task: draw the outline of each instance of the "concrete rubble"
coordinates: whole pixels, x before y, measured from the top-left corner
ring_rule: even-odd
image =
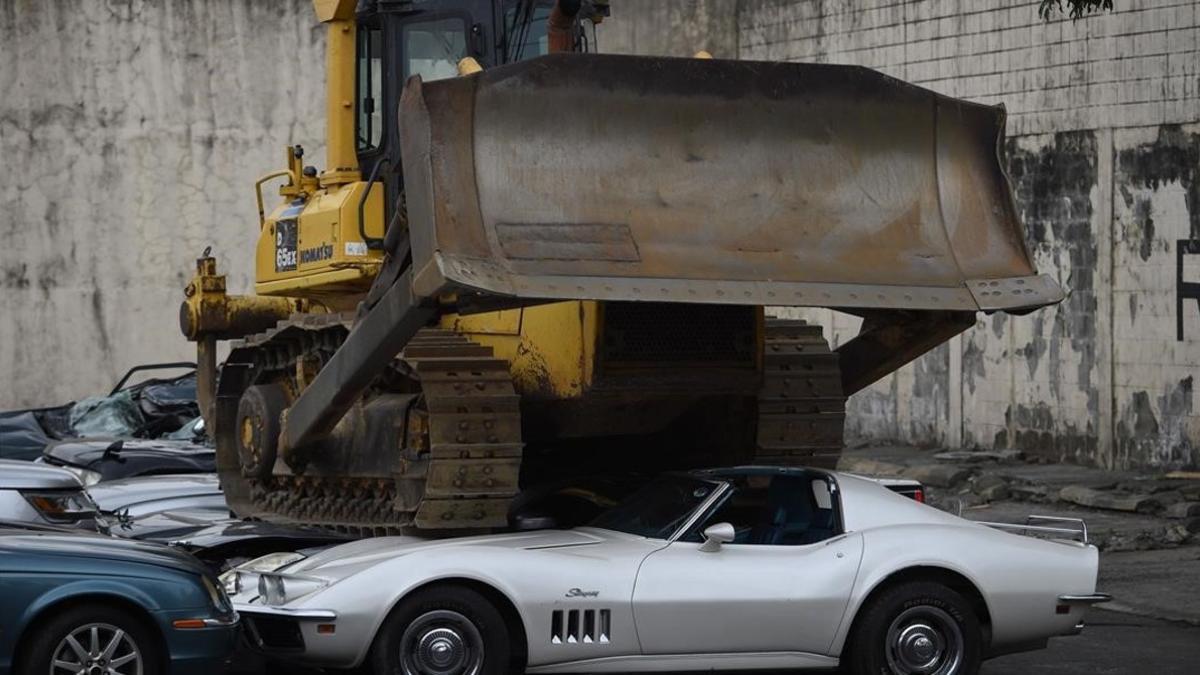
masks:
[[[1030,513],[1084,518],[1088,524],[1090,540],[1107,552],[1172,548],[1191,543],[1200,544],[1200,474],[1180,473],[1148,476],[1143,473],[1112,471],[1073,465],[1027,461],[1023,453],[1011,451],[960,451],[938,452],[909,447],[876,446],[847,449],[839,465],[841,470],[870,475],[901,476],[921,481],[927,486],[928,499],[933,505],[975,520],[1022,522]]]

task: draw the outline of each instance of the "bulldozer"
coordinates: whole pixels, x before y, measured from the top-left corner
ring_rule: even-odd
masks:
[[[610,12],[602,0],[314,0],[315,17],[326,27],[326,167],[306,166],[301,146],[286,148],[286,168],[259,178],[254,295],[231,295],[209,250],[199,258],[180,311],[181,330],[197,346],[199,398],[229,505],[240,516],[318,525],[363,533],[476,531],[505,526],[510,502],[524,485],[606,471],[649,471],[748,463],[834,467],[842,448],[846,398],[973,325],[978,312],[1026,313],[1063,299],[1059,283],[1035,269],[1002,165],[1004,109],[953,99],[858,66],[596,54],[595,28]],[[862,317],[860,334],[832,350],[820,325],[767,317],[764,307],[827,307]],[[282,200],[265,210],[263,186],[277,179]],[[220,342],[231,341],[219,366]]]

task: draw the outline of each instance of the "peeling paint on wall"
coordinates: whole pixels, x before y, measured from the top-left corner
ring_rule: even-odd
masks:
[[[1157,138],[1152,142],[1120,150],[1117,155],[1117,169],[1131,183],[1122,186],[1120,191],[1127,207],[1133,207],[1150,231],[1142,231],[1142,241],[1147,242],[1147,253],[1143,255],[1143,261],[1149,258],[1148,248],[1154,241],[1153,221],[1150,216],[1150,205],[1147,200],[1135,198],[1131,186],[1155,191],[1174,182],[1183,190],[1189,226],[1188,237],[1195,239],[1200,238],[1200,133],[1186,131],[1181,125],[1171,124],[1158,127]]]
[[[1156,397],[1145,391],[1134,392],[1120,411],[1116,427],[1116,450],[1123,464],[1150,463],[1165,466],[1200,464],[1200,447],[1189,437],[1187,420],[1193,413],[1194,381],[1192,375],[1181,379]],[[1140,457],[1150,461],[1136,462]]]

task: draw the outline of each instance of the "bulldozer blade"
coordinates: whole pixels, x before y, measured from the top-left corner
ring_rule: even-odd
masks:
[[[953,99],[862,67],[586,54],[554,54],[464,77],[430,82],[410,78],[401,101],[402,152],[416,295],[467,298],[645,300],[681,302],[959,311],[1026,310],[1061,300],[1060,285],[1035,270],[1000,158],[1005,110]]]

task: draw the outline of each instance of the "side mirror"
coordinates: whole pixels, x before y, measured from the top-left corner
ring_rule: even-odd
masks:
[[[716,552],[720,550],[722,545],[734,541],[736,534],[734,526],[727,522],[722,522],[710,526],[703,531],[703,535],[705,540],[698,549],[703,552]]]

